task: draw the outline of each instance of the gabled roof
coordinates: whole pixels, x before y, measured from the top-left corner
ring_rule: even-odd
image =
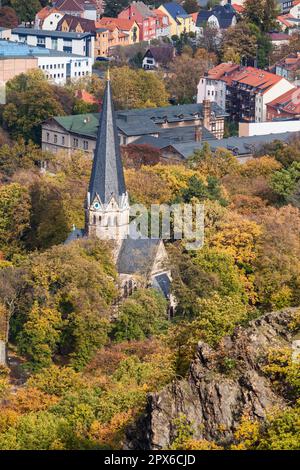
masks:
[[[45,20],[50,14],[55,13],[60,13],[58,9],[48,6],[47,6],[42,9],[36,14],[36,17],[41,20]]]
[[[117,26],[120,30],[125,31],[130,31],[135,22],[138,27],[138,25],[137,24],[134,19],[112,18],[114,17],[102,17],[98,22],[99,25],[105,25],[113,24]]]
[[[207,78],[209,78],[217,80],[222,78],[225,74],[229,74],[233,72],[238,69],[239,69],[239,65],[226,62],[228,63],[222,63],[214,67],[207,72]]]
[[[84,9],[82,5],[81,6],[79,1],[78,3],[76,0],[57,0],[55,4],[55,7],[61,11],[76,11],[80,12],[84,11]]]
[[[148,56],[152,56],[155,60],[158,63],[166,65],[167,64],[174,58],[174,47],[171,45],[166,45],[164,46],[151,46],[146,52],[144,57]]]
[[[162,242],[160,239],[137,239],[129,238],[124,240],[123,239],[117,262],[117,268],[119,273],[126,274],[144,274],[151,273],[157,254],[159,247]]]
[[[120,199],[126,192],[125,182],[120,152],[119,138],[117,129],[112,97],[110,81],[108,80],[106,86],[99,126],[97,136],[96,147],[94,155],[92,170],[89,187],[90,204],[92,203],[97,194],[103,204],[109,203],[113,195],[118,203]]]
[[[201,10],[198,15],[196,25],[199,26],[208,21],[211,16],[215,16],[219,23],[221,29],[225,29],[231,26],[232,20],[236,15],[236,11],[234,9],[230,4],[223,5],[225,6],[219,5],[215,6],[212,10]]]
[[[75,32],[78,25],[80,25],[84,33],[85,32],[94,32],[96,28],[95,26],[95,22],[92,20],[75,16],[67,14],[65,14],[58,23],[57,26],[57,31],[61,31],[64,22],[67,22],[69,29],[70,32]]]
[[[285,93],[266,105],[276,109],[280,112],[295,115],[300,115],[300,88],[294,88]]]
[[[172,17],[172,18],[176,20],[177,17],[187,17],[189,16],[182,6],[179,4],[175,2],[170,2],[168,3],[161,4],[168,12]]]

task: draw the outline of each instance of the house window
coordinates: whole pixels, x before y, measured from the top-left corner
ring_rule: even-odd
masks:
[[[88,141],[84,140],[83,143],[84,150],[88,150]]]
[[[62,136],[62,145],[66,144],[65,143],[65,138],[66,137]]]
[[[49,142],[50,138],[50,135],[48,131],[46,135],[47,142]]]
[[[58,138],[57,140],[57,136],[55,133],[54,138],[54,142],[56,145]]]
[[[78,147],[78,142],[79,144],[78,139],[79,138],[74,138],[73,141],[73,145],[74,147]]]

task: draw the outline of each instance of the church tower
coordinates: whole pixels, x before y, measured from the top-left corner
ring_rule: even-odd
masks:
[[[115,115],[113,104],[110,80],[108,74],[103,104],[102,113],[101,113],[92,170],[86,202],[86,236],[96,236],[97,238],[115,240],[117,245],[121,246],[121,241],[127,238],[129,231],[129,200],[126,188],[120,151],[120,147]]]

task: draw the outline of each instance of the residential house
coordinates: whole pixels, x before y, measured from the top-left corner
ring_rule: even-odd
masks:
[[[103,17],[98,21],[98,25],[104,27],[110,24],[112,24],[116,26],[121,32],[126,34],[129,36],[128,40],[130,45],[139,42],[140,40],[140,28],[136,21],[133,19],[116,18],[108,17]]]
[[[280,12],[284,14],[287,13],[289,13],[290,10],[293,6],[293,0],[277,0]]]
[[[224,120],[227,114],[215,104],[208,101],[202,104],[195,104],[172,106],[149,109],[120,110],[116,112],[116,119],[120,142],[123,146],[137,141],[142,138],[156,138],[155,143],[160,142],[166,147],[171,143],[190,142],[204,138],[209,139],[222,138],[224,134]],[[42,149],[55,153],[63,150],[69,153],[79,149],[92,154],[95,148],[99,114],[87,114],[83,115],[61,116],[48,119],[42,126]]]
[[[278,119],[291,119],[291,120],[300,118],[300,88],[294,88],[281,95],[266,105],[267,109],[267,121],[272,121]]]
[[[166,67],[175,57],[175,48],[171,45],[163,45],[161,46],[151,46],[146,52],[144,56],[143,61],[142,67],[146,70],[154,70],[162,67]]]
[[[99,18],[101,13],[103,13],[103,9],[100,9],[100,3],[93,0],[58,0],[53,3],[54,8],[61,12],[61,13],[93,20],[95,21]]]
[[[290,9],[289,13],[292,17],[296,18],[300,18],[300,0],[294,0],[293,3],[292,7]]]
[[[169,16],[165,13],[162,11],[158,9],[154,9],[153,12],[155,13],[156,17],[156,38],[170,37],[171,36],[170,27]]]
[[[94,59],[94,53],[95,33],[77,33],[57,31],[49,31],[33,29],[22,27],[17,27],[12,30],[11,35],[11,40],[17,42],[27,44],[30,46],[37,46],[78,55],[89,57]]]
[[[285,45],[288,45],[290,41],[290,37],[288,34],[282,33],[269,33],[269,36],[268,34],[271,43],[274,49],[279,48]]]
[[[123,19],[131,20],[135,20],[138,25],[140,29],[140,41],[147,41],[156,38],[156,16],[154,12],[149,9],[142,1],[134,1],[125,9],[119,13],[118,18]]]
[[[195,26],[192,15],[187,14],[183,7],[179,4],[175,2],[168,2],[170,3],[165,3],[161,5],[158,9],[168,16],[170,25],[170,32],[171,36],[175,35],[179,36],[184,33],[194,32]]]
[[[284,93],[294,88],[292,84],[284,78],[266,71],[252,67],[245,67],[228,64],[221,64],[207,73],[207,75],[200,78],[198,89],[198,102],[204,99],[208,99],[212,101],[216,98],[216,92],[218,101],[222,99],[224,104],[224,93],[225,95],[225,109],[232,120],[237,122],[244,121],[250,121],[261,122],[266,120],[266,105]]]
[[[95,32],[96,27],[95,26],[95,21],[88,19],[70,15],[69,14],[65,14],[58,23],[57,26],[56,30],[58,31],[67,32],[74,32],[78,33]]]
[[[0,39],[0,80],[4,83],[20,73],[25,73],[30,70],[38,68],[43,71],[48,80],[59,85],[64,85],[68,81],[91,75],[92,71],[92,60],[90,58],[40,47],[36,47]]]
[[[300,85],[300,52],[292,53],[282,59],[276,63],[271,67],[270,66],[270,71],[275,74],[285,78],[286,79],[296,86]]]
[[[201,10],[198,14],[196,22],[197,33],[198,31],[201,36],[203,33],[203,28],[206,26],[210,26],[215,28],[218,30],[224,30],[229,28],[237,23],[237,14],[234,8],[229,4],[223,5],[217,5],[210,10]]]
[[[48,6],[46,6],[36,14],[35,21],[35,28],[38,29],[52,30],[56,30],[57,25],[61,18],[63,17],[64,13],[61,12],[55,8]]]

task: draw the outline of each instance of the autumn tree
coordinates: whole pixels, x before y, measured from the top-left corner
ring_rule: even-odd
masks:
[[[13,340],[17,343],[19,350],[26,355],[32,368],[39,368],[51,364],[54,354],[59,353],[68,356],[75,368],[81,368],[89,359],[95,350],[106,344],[109,327],[109,319],[110,307],[116,297],[115,278],[115,272],[108,247],[97,241],[88,240],[71,244],[67,246],[61,245],[39,254],[33,254],[22,263],[23,276],[23,286],[22,295],[15,300],[15,307],[11,322],[11,332]],[[14,288],[11,294],[6,296],[9,303],[9,297],[14,295]],[[1,269],[0,274],[5,277],[5,269]]]
[[[25,141],[33,140],[39,143],[40,133],[40,127],[41,123],[50,117],[64,114],[63,108],[54,94],[51,86],[41,70],[34,70],[26,73],[18,75],[7,83],[7,103],[4,107],[3,114],[3,120],[5,125],[14,138],[24,137]]]
[[[29,226],[30,202],[28,191],[23,187],[16,183],[9,184],[0,186],[0,249],[8,258],[21,251],[24,247],[24,235]]]
[[[158,74],[150,74],[143,70],[133,70],[126,66],[125,67],[115,68],[111,69],[111,77],[112,91],[115,104],[118,109],[139,108],[155,107],[160,106],[166,106],[168,102],[168,95],[166,91],[164,83]]]
[[[257,47],[257,37],[253,28],[247,23],[242,21],[231,27],[226,30],[223,35],[222,48],[222,52],[223,60],[230,58],[235,58],[236,63],[238,59],[241,60],[246,60],[252,59],[256,57]]]
[[[279,13],[279,8],[276,0],[246,0],[243,6],[244,6],[243,16],[248,22],[254,24],[263,32],[269,32],[277,26],[276,19]]]
[[[197,94],[197,86],[199,81],[199,77],[211,67],[212,63],[210,58],[192,58],[185,54],[183,54],[175,58],[170,65],[170,77],[167,81],[167,88],[172,98],[176,100],[177,103],[181,104],[194,102]]]
[[[19,25],[19,20],[16,13],[14,9],[8,6],[3,6],[5,7],[0,8],[0,27],[9,28],[15,28]]]

